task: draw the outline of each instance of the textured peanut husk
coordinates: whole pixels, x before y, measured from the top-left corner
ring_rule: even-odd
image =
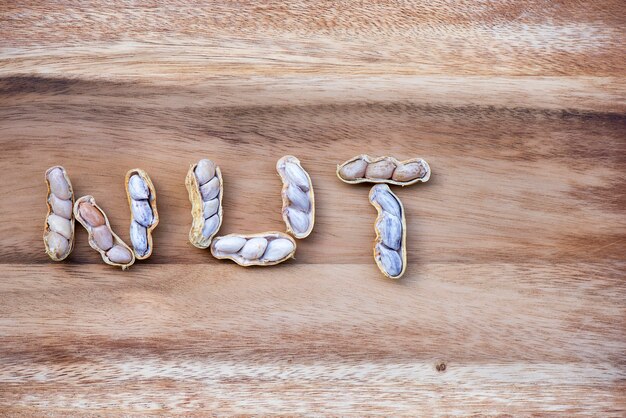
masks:
[[[279,264],[291,258],[295,258],[295,254],[297,246],[295,240],[286,233],[270,231],[261,233],[245,235],[246,234],[230,234],[216,238],[211,245],[211,254],[218,259],[228,259],[233,261],[239,265],[244,267],[255,266],[267,266]],[[276,239],[281,238],[287,239],[293,243],[294,247],[293,251],[288,254],[283,258],[276,261],[265,261],[260,259],[252,260],[248,260],[237,254],[224,254],[217,252],[214,248],[214,243],[223,238],[227,238],[228,237],[240,237],[248,240],[252,238],[259,237],[265,238],[267,239],[272,238]]]
[[[220,183],[219,202],[218,214],[219,220],[218,226],[214,233],[208,238],[203,236],[202,229],[204,225],[203,208],[203,202],[198,183],[194,171],[198,163],[191,165],[188,172],[185,180],[185,184],[188,191],[190,201],[192,206],[191,210],[192,220],[192,225],[189,234],[189,240],[196,248],[205,249],[209,247],[213,238],[217,233],[221,226],[223,218],[222,197],[223,199],[223,180],[220,168],[217,165],[215,171]]]
[[[315,218],[315,198],[311,179],[307,171],[302,166],[300,162],[295,156],[288,155],[279,159],[276,166],[278,173],[281,178],[283,185],[281,192],[282,200],[282,216],[287,228],[287,232],[291,234],[296,238],[301,239],[305,238],[310,235],[314,226]],[[298,234],[292,228],[287,215],[287,209],[289,206],[290,202],[287,196],[287,189],[289,185],[284,171],[279,168],[283,162],[290,162],[294,163],[300,167],[307,177],[309,186],[309,191],[308,193],[311,204],[311,210],[309,214],[309,228],[304,233]]]
[[[135,255],[133,249],[124,242],[112,229],[106,213],[97,205],[95,199],[90,194],[77,199],[74,205],[74,210],[73,210],[75,219],[87,230],[89,237],[88,241],[91,247],[100,253],[102,258],[105,263],[114,266],[120,267],[124,270],[128,269],[135,261]],[[106,225],[113,237],[114,241],[114,245],[121,245],[130,251],[131,256],[131,260],[129,263],[125,264],[116,263],[112,261],[107,257],[106,252],[98,247],[93,239],[92,228],[88,223],[84,221],[80,215],[79,206],[83,202],[90,202],[96,209],[100,211],[103,216]]]
[[[45,239],[45,238],[49,231],[48,218],[53,212],[49,200],[51,192],[50,188],[50,184],[48,180],[48,174],[53,170],[57,168],[61,169],[64,177],[68,183],[71,194],[72,205],[74,206],[75,198],[71,182],[64,167],[60,166],[54,166],[47,169],[44,176],[47,187],[47,195],[46,199],[47,211],[46,217],[44,223],[44,231],[43,235],[46,254],[54,261],[61,261],[68,257],[71,253],[73,251],[75,238],[75,221],[73,213],[70,220],[71,226],[71,238],[68,240],[69,244],[67,252],[60,257],[57,258],[55,254],[50,250]]]
[[[429,180],[431,173],[430,167],[426,161],[420,158],[414,158],[402,161],[400,161],[393,157],[388,156],[374,157],[364,154],[354,157],[337,166],[336,173],[338,178],[342,181],[349,184],[368,183],[383,183],[402,186],[406,186],[414,184],[418,182],[426,182]],[[397,167],[402,164],[407,164],[417,162],[423,164],[426,169],[426,174],[424,177],[402,182],[389,179],[363,178],[352,180],[346,179],[341,176],[340,171],[344,166],[361,158],[369,164],[385,160],[390,161]]]
[[[393,279],[398,279],[402,277],[405,272],[407,264],[406,243],[406,229],[407,231],[404,207],[400,199],[390,190],[389,191],[397,201],[401,210],[402,237],[401,248],[402,269],[398,276],[392,276],[387,273],[379,259],[380,258],[376,248],[377,244],[382,242],[381,233],[376,226],[383,215],[383,209],[377,202],[372,200],[372,196],[374,188],[371,188],[369,195],[369,201],[377,209],[377,217],[375,223],[375,227],[376,237],[374,241],[373,248],[374,258],[377,265],[381,272],[387,277]]]
[[[128,171],[125,177],[125,185],[129,207],[131,208],[131,198],[129,190],[129,179],[135,174],[139,175],[147,184],[150,194],[149,202],[153,215],[153,223],[147,229],[147,236],[148,250],[146,254],[140,257],[135,251],[131,241],[131,247],[136,259],[141,260],[149,258],[153,250],[153,244],[152,231],[155,229],[159,222],[159,218],[157,208],[157,202],[156,204],[157,197],[155,188],[147,172],[141,169],[137,168]],[[131,209],[130,219],[132,224],[134,218]]]

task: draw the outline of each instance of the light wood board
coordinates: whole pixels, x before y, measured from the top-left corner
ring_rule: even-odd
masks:
[[[462,415],[478,414],[623,416],[626,412],[626,303],[625,250],[626,88],[624,63],[625,21],[622,2],[524,1],[460,2],[446,1],[413,2],[145,2],[3,2],[0,7],[0,415],[209,414]],[[274,168],[277,158],[295,154],[312,176],[316,195],[316,226],[310,238],[298,242],[296,259],[276,267],[244,269],[193,247],[186,241],[191,218],[184,178],[190,163],[209,157],[221,166],[225,181],[223,233],[285,230],[280,214],[280,180]],[[102,263],[79,226],[75,251],[65,263],[47,260],[41,237],[46,208],[44,170],[55,163],[66,167],[78,195],[93,194],[122,239],[128,239],[129,213],[122,179],[135,166],[147,170],[156,186],[161,223],[155,231],[155,254],[124,273]],[[369,185],[344,185],[335,176],[335,165],[359,153],[426,158],[433,172],[429,183],[394,189],[407,211],[409,268],[400,282],[384,279],[371,258],[376,212],[367,200]]]

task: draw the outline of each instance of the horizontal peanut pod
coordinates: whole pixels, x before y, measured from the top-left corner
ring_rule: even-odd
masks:
[[[288,155],[279,159],[276,166],[279,175],[283,183],[283,187],[281,193],[283,203],[282,208],[282,216],[287,228],[287,232],[291,233],[295,237],[299,239],[306,238],[311,232],[313,228],[315,219],[315,198],[311,179],[309,175],[303,168],[299,160],[293,156]]]
[[[120,267],[124,270],[130,267],[135,261],[135,256],[131,248],[112,231],[109,221],[105,213],[96,203],[95,199],[89,195],[78,198],[74,205],[74,215],[77,221],[88,231],[89,237],[88,241],[91,247],[100,253],[103,260],[107,264]]]
[[[295,256],[296,246],[295,240],[287,234],[280,232],[265,232],[251,235],[231,234],[215,238],[211,244],[211,252],[213,256],[219,259],[229,259],[244,267],[255,265],[267,266],[281,263]]]
[[[223,191],[223,182],[220,168],[213,161],[206,159],[202,159],[197,163],[191,165],[186,177],[185,182],[191,204],[192,224],[189,234],[189,239],[193,246],[203,249],[208,248],[211,243],[212,238],[217,234],[221,225],[223,217],[222,201]]]
[[[136,168],[128,171],[125,177],[125,186],[131,214],[130,221],[130,235],[132,248],[136,258],[140,260],[147,259],[152,254],[153,246],[152,232],[159,223],[159,218],[156,201],[156,190],[148,174],[142,169]]]
[[[386,183],[395,185],[406,186],[419,182],[425,182],[429,180],[431,172],[430,168],[427,162],[420,158],[416,158],[400,161],[393,157],[386,156],[378,157],[371,157],[368,155],[360,155],[350,159],[343,163],[337,166],[337,177],[341,180],[350,184],[354,184],[367,182],[372,183]]]
[[[369,194],[370,203],[376,208],[378,215],[375,224],[376,237],[374,243],[374,258],[381,272],[387,277],[397,279],[401,277],[405,272],[407,263],[406,248],[406,223],[403,205],[399,199],[390,189],[385,183],[373,186]]]
[[[74,199],[74,192],[69,178],[65,169],[61,166],[52,166],[45,173],[45,179],[47,187],[47,211],[43,237],[46,253],[53,261],[61,261],[68,257],[74,248],[75,226],[73,211]]]

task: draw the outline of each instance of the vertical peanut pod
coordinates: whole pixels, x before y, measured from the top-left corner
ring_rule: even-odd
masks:
[[[130,233],[131,243],[136,259],[142,260],[148,258],[152,254],[153,246],[152,232],[159,223],[159,219],[156,202],[156,193],[155,188],[149,176],[144,170],[136,168],[128,171],[125,177],[125,186],[131,214]]]
[[[283,186],[281,194],[283,203],[282,208],[282,216],[287,227],[287,231],[295,237],[299,239],[306,238],[311,232],[313,228],[315,219],[315,201],[313,188],[311,179],[309,175],[302,167],[299,160],[293,156],[288,155],[279,159],[276,166],[279,175],[283,183]]]
[[[124,270],[130,267],[135,261],[135,256],[130,247],[119,238],[112,230],[108,219],[106,215],[96,203],[95,199],[91,195],[83,196],[76,200],[74,207],[74,215],[77,221],[88,231],[89,237],[88,241],[91,247],[100,253],[103,260],[107,264],[120,267]]]
[[[47,186],[47,212],[43,236],[46,252],[51,259],[55,261],[61,261],[68,257],[73,250],[75,233],[75,227],[74,216],[72,211],[74,203],[74,192],[69,178],[65,169],[61,166],[53,166],[48,169],[45,174],[45,179]]]
[[[192,226],[189,233],[189,240],[195,246],[202,249],[208,248],[212,239],[219,230],[222,222],[222,208],[223,182],[220,168],[216,166],[213,161],[206,159],[202,159],[196,164],[191,165],[185,181],[192,207],[191,211],[192,217]]]
[[[296,248],[295,240],[287,234],[280,232],[266,232],[262,233],[248,235],[232,234],[215,238],[211,244],[211,252],[214,257],[220,259],[229,259],[240,265],[245,267],[254,265],[261,266],[266,266],[278,264],[294,257]]]
[[[427,162],[420,158],[415,158],[403,161],[400,161],[393,157],[384,156],[380,157],[371,157],[368,155],[360,155],[350,159],[343,163],[337,166],[337,177],[344,182],[354,184],[366,182],[371,183],[386,183],[396,185],[405,186],[413,184],[417,182],[425,182],[429,180],[431,172],[430,168]]]
[[[407,262],[406,251],[406,223],[403,205],[396,195],[392,193],[389,187],[385,184],[379,184],[372,187],[369,196],[370,203],[377,209],[378,214],[375,225],[376,237],[374,244],[374,258],[379,268],[385,276],[394,279],[398,279],[404,274]]]

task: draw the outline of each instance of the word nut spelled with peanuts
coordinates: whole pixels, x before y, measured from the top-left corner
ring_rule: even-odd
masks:
[[[267,266],[276,265],[295,257],[297,245],[295,239],[304,239],[310,235],[315,225],[315,195],[311,178],[296,156],[285,155],[276,162],[276,170],[281,180],[282,216],[287,232],[271,231],[256,233],[232,233],[217,237],[222,225],[224,185],[221,168],[211,159],[201,159],[189,167],[185,181],[191,205],[191,227],[189,231],[189,242],[199,249],[209,249],[213,258],[230,260],[241,266]],[[125,177],[125,186],[130,212],[130,247],[113,231],[108,218],[93,196],[86,195],[76,199],[67,171],[61,166],[53,166],[45,172],[47,188],[47,211],[43,237],[46,252],[53,261],[61,261],[67,258],[74,248],[75,219],[87,230],[89,245],[100,253],[102,260],[107,264],[127,269],[137,260],[145,260],[151,256],[154,246],[152,234],[159,222],[155,187],[147,172],[138,168],[129,170]],[[373,157],[363,154],[352,158],[337,166],[336,174],[339,179],[348,184],[375,183],[369,194],[369,201],[379,213],[375,222],[374,261],[385,276],[394,279],[402,277],[407,268],[406,221],[404,206],[388,185],[406,186],[429,180],[431,173],[429,165],[421,157],[402,161],[387,156]]]

